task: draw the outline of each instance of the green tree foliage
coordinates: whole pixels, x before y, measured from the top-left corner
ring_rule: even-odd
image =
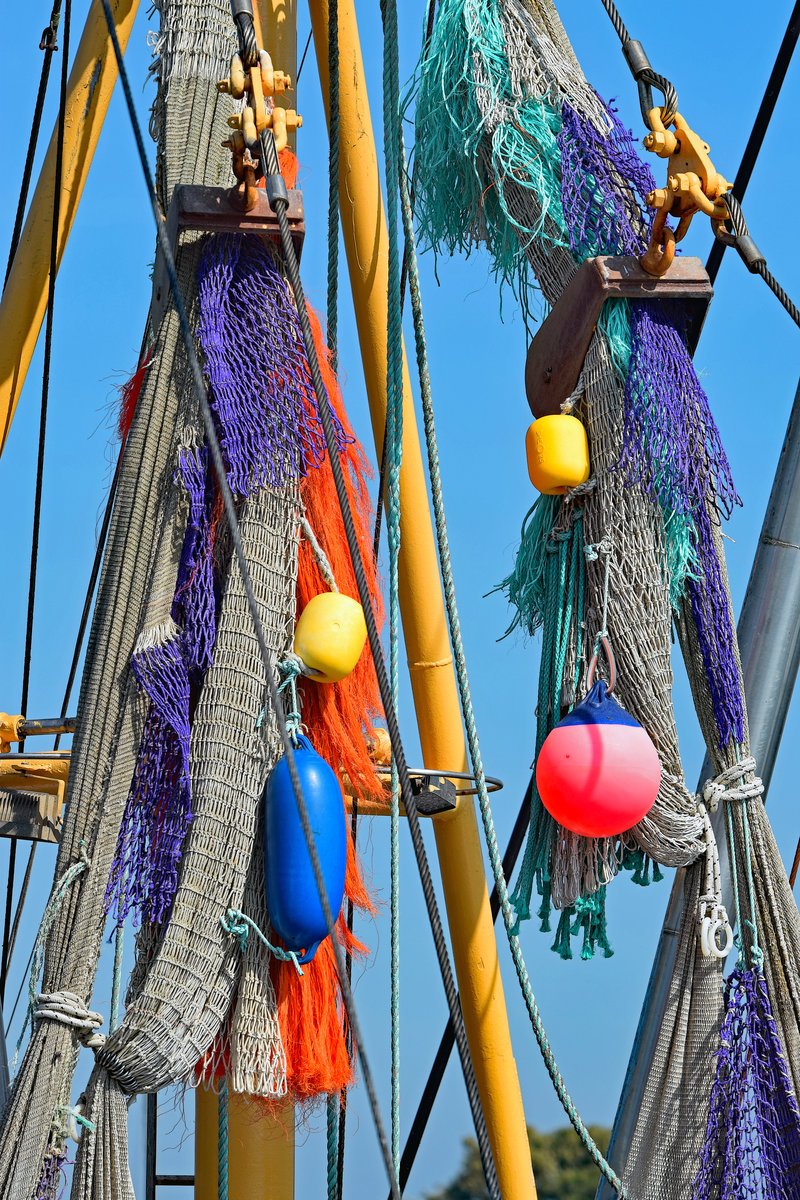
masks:
[[[600,1177],[599,1173],[571,1126],[548,1133],[542,1133],[529,1125],[528,1135],[537,1190],[538,1200],[593,1200]],[[476,1141],[467,1137],[464,1141],[464,1157],[458,1174],[448,1185],[426,1196],[426,1200],[488,1200],[488,1193],[482,1171]],[[609,1142],[610,1130],[599,1126],[589,1126],[590,1133],[604,1154]]]

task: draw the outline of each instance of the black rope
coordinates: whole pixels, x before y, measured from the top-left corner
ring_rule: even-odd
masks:
[[[167,273],[193,384],[196,392],[240,575],[264,667],[268,691],[287,765],[333,951],[344,1005],[351,1026],[370,1107],[394,1200],[401,1200],[379,1107],[373,1078],[338,939],[318,852],[297,770],[293,746],[288,733],[273,666],[252,584],[249,566],[244,551],[235,507],[184,302],[180,289],[173,255],[166,233],[166,223],[158,201],[128,77],[108,0],[101,0],[113,47],[139,157],[157,230],[159,246]],[[308,331],[311,346],[310,363],[322,422],[328,444],[335,448],[331,458],[334,474],[344,484],[332,423],[311,334],[302,288],[298,286],[296,300],[304,332]],[[274,139],[271,134],[262,138],[262,151],[267,168],[268,196],[272,204],[276,187],[286,196],[285,185],[279,173]],[[282,233],[291,241],[285,202],[274,206]],[[297,267],[293,243],[290,247],[290,260],[296,275]],[[247,42],[243,42],[243,62],[248,65]],[[415,817],[414,798],[408,786],[407,791]],[[367,605],[375,628],[368,591]]]
[[[63,47],[54,183],[48,291],[39,436],[35,490],[21,697],[21,713],[26,716],[29,695],[42,497],[54,312],[55,285],[58,266],[58,242],[60,215],[60,199],[63,171],[63,153],[71,13],[71,0],[66,0],[65,9]],[[2,952],[0,960],[0,1007],[4,1002],[7,977],[11,953],[11,918],[16,860],[16,838],[12,837],[10,844]],[[19,744],[20,752],[24,751],[24,739]]]
[[[650,112],[655,106],[652,94],[653,86],[664,95],[664,103],[661,116],[664,124],[669,124],[678,110],[678,98],[676,90],[670,80],[654,71],[641,43],[631,37],[613,0],[600,0],[610,18],[621,43],[624,56],[638,87],[641,113],[645,124],[650,127]]]
[[[405,1189],[451,1054],[455,1040],[452,1022],[448,1019],[403,1149],[400,1167],[400,1190]],[[532,777],[522,801],[503,859],[502,865],[504,877],[508,879],[512,874],[529,829],[533,782]],[[500,900],[496,885],[490,899],[492,919],[495,923],[500,909]]]
[[[800,0],[796,0],[784,37],[781,44],[735,178],[732,191],[740,203],[743,199],[759,154],[793,55],[800,33]],[[712,283],[716,278],[726,247],[726,241],[716,239],[711,249],[706,265],[706,270]]]
[[[38,91],[24,167],[9,255],[4,280],[4,289],[7,282],[20,240],[35,157],[53,53],[58,49],[56,40],[61,8],[61,0],[55,0],[51,14],[50,23],[43,31],[39,49],[44,50],[44,55]]]

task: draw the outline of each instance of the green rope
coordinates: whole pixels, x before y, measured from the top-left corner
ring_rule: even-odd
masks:
[[[337,1094],[332,1094],[327,1096],[327,1194],[328,1200],[339,1200],[338,1177],[338,1147],[339,1125],[339,1103]]]
[[[225,1077],[218,1098],[218,1200],[228,1200],[229,1133],[228,1081]]]
[[[402,314],[397,201],[399,182],[399,154],[401,134],[399,96],[398,33],[396,0],[381,0],[384,30],[383,91],[384,142],[388,232],[389,236],[387,338],[387,414],[386,431],[387,481],[386,514],[390,562],[390,673],[393,703],[397,711],[399,696],[399,631],[400,469],[402,460],[403,398]],[[393,759],[391,783],[390,859],[391,863],[391,1122],[392,1150],[395,1172],[400,1170],[400,1042],[399,1017],[399,776]]]
[[[112,982],[111,1007],[109,1022],[109,1033],[113,1032],[119,1024],[119,1011],[124,940],[124,925],[118,925],[115,932],[115,947]]]
[[[327,342],[331,357],[331,365],[335,374],[338,369],[338,262],[339,240],[339,156],[340,134],[339,79],[339,39],[338,0],[329,0],[328,9],[329,124],[329,188],[328,221],[327,308]]]
[[[416,347],[436,532],[450,634],[472,769],[477,785],[479,803],[490,861],[500,901],[501,909],[515,968],[534,1032],[547,1069],[561,1103],[587,1151],[604,1176],[624,1200],[629,1195],[611,1166],[602,1154],[577,1111],[560,1074],[540,1016],[515,928],[516,916],[508,894],[489,801],[476,727],[459,619],[446,524],[425,337],[411,207],[405,170],[401,169],[399,182]]]

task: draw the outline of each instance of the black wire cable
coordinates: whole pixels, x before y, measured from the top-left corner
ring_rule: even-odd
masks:
[[[30,681],[42,498],[54,313],[55,287],[58,265],[58,241],[60,217],[60,199],[63,171],[63,153],[71,15],[71,0],[66,0],[64,19],[63,54],[62,60],[51,232],[50,261],[39,436],[35,490],[21,698],[21,714],[27,715]],[[11,953],[11,917],[16,861],[17,839],[13,837],[10,842],[6,902],[4,920],[2,954],[0,961],[0,1007],[4,1003],[6,983]],[[19,742],[19,751],[24,752],[24,739]]]
[[[261,620],[241,537],[238,521],[202,373],[178,280],[173,255],[166,232],[166,222],[158,201],[128,77],[108,0],[101,1],[114,51],[139,157],[157,229],[159,245],[169,280],[192,380],[196,391],[235,555],[265,670],[268,692],[288,768],[336,964],[343,1003],[349,1019],[382,1155],[392,1190],[393,1200],[401,1200],[390,1151],[378,1104],[377,1095],[350,986],[347,980],[343,954],[335,932],[335,923],[297,769],[292,743],[288,734],[271,657]],[[334,446],[332,465],[343,483],[335,437],[312,339],[312,378],[319,389],[318,400],[323,427]],[[271,173],[267,178],[268,196],[278,166],[274,140],[271,135],[261,144]],[[277,209],[279,223],[291,242],[285,205],[279,202]],[[296,298],[310,335],[302,288]],[[296,272],[296,261],[292,245],[291,256]],[[278,179],[285,195],[282,177],[278,174]],[[412,807],[415,801],[409,787]]]
[[[800,0],[796,0],[758,111],[731,190],[738,201],[742,202],[773,114],[800,34]],[[716,239],[712,247],[706,265],[706,270],[712,283],[716,278],[726,247],[726,241]]]
[[[765,257],[758,248],[750,235],[749,230],[738,200],[733,194],[727,193],[724,198],[728,208],[734,232],[732,235],[720,227],[715,227],[716,237],[727,245],[734,246],[750,272],[759,274],[796,324],[800,327],[800,310],[778,282],[767,266]]]
[[[295,89],[299,83],[300,78],[309,48],[312,40],[313,30],[309,32],[309,33],[297,73],[295,84]]]
[[[39,47],[45,52],[24,167],[14,226],[4,281],[4,289],[7,282],[20,240],[35,157],[53,53],[58,49],[56,41],[61,9],[61,0],[55,0],[51,13],[50,23],[43,31]]]
[[[403,1149],[400,1166],[400,1190],[405,1189],[441,1084],[454,1044],[454,1033],[452,1023],[449,1018],[444,1030]],[[533,781],[532,777],[522,801],[503,859],[502,867],[504,878],[510,878],[529,829]],[[500,910],[500,901],[498,891],[495,884],[490,900],[493,923],[495,923]]]

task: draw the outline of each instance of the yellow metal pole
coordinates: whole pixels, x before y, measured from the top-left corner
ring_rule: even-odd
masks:
[[[0,455],[3,449],[46,311],[50,256],[57,129],[53,133],[0,306]],[[64,150],[57,260],[60,266],[118,73],[101,2],[93,0],[68,80],[64,136]],[[110,0],[121,49],[125,50],[138,7],[138,0]]]
[[[292,91],[275,96],[275,102],[279,107],[296,108],[297,40],[297,0],[258,0],[254,7],[254,18],[259,45],[270,53],[274,68],[288,73],[292,80]],[[288,133],[290,149],[295,150],[296,131],[292,129]]]
[[[288,1100],[269,1108],[257,1099],[229,1091],[228,1114],[228,1200],[294,1200],[295,1113],[292,1101]],[[296,0],[258,0],[253,8],[258,44],[269,51],[275,68],[282,70],[295,79],[297,58]],[[195,1200],[218,1200],[218,1098],[212,1093],[197,1088],[195,1134]],[[277,96],[276,103],[285,99]]]
[[[531,1200],[535,1193],[521,1093],[511,1043],[474,803],[462,799],[456,811],[433,819],[464,1020],[504,1200]],[[466,769],[466,756],[459,700],[452,659],[408,368],[404,352],[403,464],[400,478],[401,510],[400,600],[406,649],[425,765],[442,771]],[[386,410],[388,236],[380,188],[380,179],[353,0],[339,0],[340,104],[340,198],[342,222],[369,403],[378,453],[382,447]],[[309,0],[323,99],[328,102],[328,0]]]
[[[241,1095],[230,1094],[228,1111],[228,1194],[231,1200],[245,1197],[249,1200],[283,1200],[294,1195],[294,1155],[295,1133],[294,1107],[290,1100],[265,1113],[260,1107],[260,1102]],[[212,1092],[199,1087],[196,1092],[195,1147],[195,1200],[218,1200],[218,1096]]]

